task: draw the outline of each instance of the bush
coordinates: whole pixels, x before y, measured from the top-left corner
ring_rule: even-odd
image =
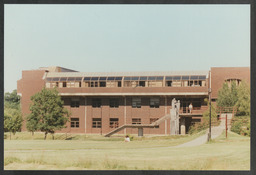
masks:
[[[231,127],[231,131],[241,135],[248,136],[250,136],[250,116],[235,116],[233,120],[232,121]]]

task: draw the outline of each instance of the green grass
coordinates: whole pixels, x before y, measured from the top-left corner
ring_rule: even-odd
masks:
[[[179,170],[250,170],[250,137],[241,136],[231,132],[226,140],[224,133],[219,137],[211,142],[197,147],[181,148],[177,148],[171,147],[194,139],[203,133],[191,136],[169,136],[147,137],[141,138],[135,137],[133,142],[124,142],[124,137],[113,137],[107,138],[100,136],[91,135],[87,136],[83,135],[74,135],[74,140],[23,140],[4,140],[4,147],[5,169],[48,170],[79,170],[83,170],[87,169],[94,170]]]

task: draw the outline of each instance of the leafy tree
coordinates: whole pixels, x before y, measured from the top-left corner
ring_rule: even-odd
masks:
[[[8,93],[10,92],[5,93],[4,97],[5,107],[6,108],[20,109],[20,96],[17,95],[17,90],[13,90],[13,92],[12,93]]]
[[[70,115],[68,111],[63,106],[63,102],[58,94],[58,91],[55,89],[45,89],[45,88],[31,97],[32,103],[30,107],[31,113],[27,118],[27,129],[34,132],[35,130],[39,130],[43,132],[45,132],[45,138],[43,139],[46,139],[48,133],[54,134],[56,130],[59,130],[66,127],[65,125],[68,120],[69,115]]]
[[[203,130],[209,128],[209,122],[210,112],[210,108],[209,106],[208,110],[203,113],[202,121],[194,124],[194,125],[189,128],[189,133],[191,134],[202,131]],[[215,125],[213,124],[218,125],[219,122],[218,119],[215,107],[213,106],[215,105],[211,105],[211,124],[213,125]],[[205,99],[205,102],[208,103],[208,107],[209,105],[208,99]]]
[[[4,115],[4,131],[7,132],[13,133],[13,135],[17,134],[15,133],[21,130],[22,124],[22,120],[23,122],[22,116],[20,111],[16,109],[14,109],[8,108],[10,109],[6,109]]]
[[[250,113],[250,89],[247,83],[246,85],[246,82],[242,81],[238,88],[237,99],[236,105],[234,106],[236,106],[238,110],[238,114],[241,115],[249,115]]]
[[[227,83],[224,83],[222,87],[219,91],[218,93],[217,106],[222,107],[232,107],[236,104],[237,100],[237,90],[236,83],[233,81],[232,80],[231,87],[232,88],[229,88]]]

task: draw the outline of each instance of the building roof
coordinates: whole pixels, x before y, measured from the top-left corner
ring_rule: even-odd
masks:
[[[205,75],[208,79],[208,75],[209,71],[157,71],[151,72],[147,71],[149,72],[48,72],[46,76],[47,77],[97,77],[104,76],[108,77],[115,76],[172,76],[191,75]]]

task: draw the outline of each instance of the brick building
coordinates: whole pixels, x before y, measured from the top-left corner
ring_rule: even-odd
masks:
[[[64,106],[71,111],[71,115],[70,122],[67,123],[67,127],[59,132],[95,134],[105,134],[125,124],[149,124],[170,113],[172,98],[180,100],[180,125],[182,125],[186,132],[193,123],[200,122],[204,111],[209,108],[203,99],[209,98],[209,88],[212,88],[212,96],[213,102],[216,101],[218,89],[222,87],[223,82],[228,82],[235,81],[239,84],[243,80],[250,84],[250,67],[213,68],[209,71],[190,71],[156,72],[126,72],[92,73],[84,73],[60,67],[47,67],[34,70],[22,71],[22,77],[17,83],[17,89],[18,93],[21,97],[21,102],[22,112],[24,116],[30,113],[29,108],[31,96],[40,91],[43,87],[50,88],[56,87],[60,95],[64,101]],[[170,120],[166,119],[157,127],[144,129],[144,134],[160,134],[162,135],[170,133]],[[136,128],[129,128],[119,131],[119,134],[133,134],[138,132]],[[189,113],[188,107],[191,102],[193,106],[193,112]],[[22,128],[23,132],[26,128],[24,123]]]

